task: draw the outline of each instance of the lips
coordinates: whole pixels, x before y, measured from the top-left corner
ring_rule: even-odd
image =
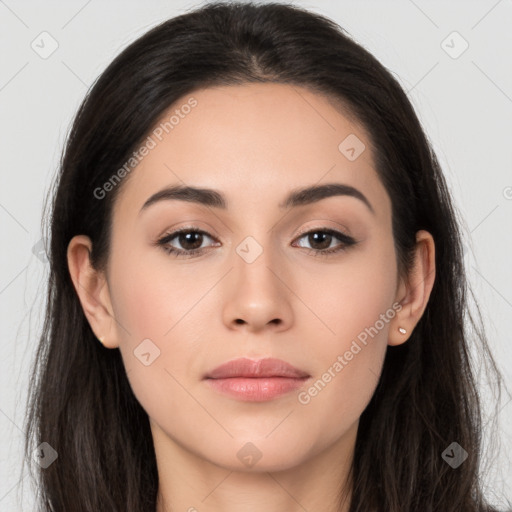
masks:
[[[253,360],[246,358],[239,358],[220,365],[205,376],[205,379],[249,378],[262,378],[277,377],[297,379],[309,378],[309,374],[296,368],[290,364],[282,360],[273,358],[266,358],[258,360]]]
[[[296,368],[283,360],[271,358],[261,359],[257,361],[245,358],[240,358],[228,362],[216,368],[207,374],[204,378],[205,383],[216,392],[235,400],[246,402],[266,402],[288,394],[301,388],[310,377],[307,373]]]

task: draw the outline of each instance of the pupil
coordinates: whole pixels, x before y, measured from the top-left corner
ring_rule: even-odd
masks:
[[[195,249],[200,247],[202,243],[202,236],[200,233],[194,232],[195,233],[191,233],[181,234],[179,237],[180,244],[185,248],[191,249]],[[199,239],[194,240],[192,239],[197,236]],[[191,242],[193,246],[188,246],[187,248],[187,244],[191,244]]]
[[[316,247],[320,249],[329,247],[331,235],[330,235],[326,233],[317,233],[319,232],[309,235],[310,240],[309,240],[311,247],[314,244],[310,241],[313,239],[314,243],[318,243],[318,239],[324,238],[320,242],[321,247]]]

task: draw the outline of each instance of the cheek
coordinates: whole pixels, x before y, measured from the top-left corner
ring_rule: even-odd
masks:
[[[396,281],[396,272],[394,250],[391,244],[383,241],[379,251],[366,251],[345,266],[340,265],[340,271],[329,273],[328,287],[316,287],[308,295],[309,305],[316,310],[326,329],[322,327],[321,342],[316,342],[312,356],[318,371],[310,387],[299,397],[299,403],[322,416],[324,421],[336,430],[358,418],[371,398],[377,384],[386,351],[390,324],[399,308],[394,304]]]
[[[112,287],[114,291],[112,301],[116,318],[127,328],[118,330],[122,340],[133,344],[145,338],[150,338],[166,344],[176,331],[184,332],[190,325],[190,318],[194,317],[195,306],[200,302],[201,297],[211,284],[206,278],[203,283],[199,274],[185,267],[179,271],[171,272],[172,266],[165,258],[152,259],[134,254],[122,259],[113,272]]]
[[[324,273],[315,275],[314,284],[311,277],[305,276],[301,279],[302,285],[297,292],[307,300],[307,304],[316,317],[318,326],[322,331],[325,342],[321,345],[328,351],[348,349],[351,341],[361,334],[360,338],[364,338],[366,330],[377,324],[378,335],[374,333],[374,339],[387,338],[389,320],[395,316],[392,306],[395,297],[396,281],[396,271],[394,251],[391,241],[383,240],[378,244],[373,244],[373,248],[351,254],[337,266],[327,269]],[[381,315],[386,316],[383,321]]]
[[[186,268],[180,272],[170,272],[170,265],[163,257],[157,262],[144,260],[133,250],[128,256],[117,259],[112,272],[111,297],[116,320],[116,327],[121,355],[134,392],[142,406],[158,415],[158,405],[180,398],[184,390],[177,383],[191,381],[197,371],[195,359],[208,331],[208,326],[204,320],[203,295],[212,285],[211,279],[204,278]],[[152,411],[154,405],[157,409]]]
[[[197,328],[192,327],[197,323],[193,306],[201,295],[187,288],[180,282],[165,275],[164,269],[155,266],[142,264],[140,259],[131,260],[127,257],[119,269],[116,282],[112,284],[116,292],[112,299],[118,325],[119,347],[132,390],[138,401],[150,417],[165,418],[170,429],[176,429],[175,420],[179,424],[190,415],[196,414],[197,405],[182,386],[192,381],[191,374],[194,370],[194,359],[198,342]],[[179,417],[167,412],[181,410]],[[123,270],[128,277],[120,277]]]

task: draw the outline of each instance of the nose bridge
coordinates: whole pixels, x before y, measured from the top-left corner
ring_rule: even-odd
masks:
[[[276,257],[279,253],[276,227],[275,219],[271,213],[262,211],[261,204],[251,201],[243,205],[243,215],[239,218],[236,226],[234,235],[240,235],[240,240],[234,243],[234,263],[237,274],[247,272],[248,276],[254,275],[256,273],[262,277],[264,274],[269,272],[268,267],[273,268],[279,264]]]
[[[288,324],[291,318],[291,312],[286,290],[289,289],[283,284],[281,274],[285,271],[278,257],[280,251],[276,246],[271,231],[266,233],[260,232],[256,235],[249,235],[244,238],[236,245],[234,253],[233,270],[231,277],[232,286],[226,298],[224,310],[225,322],[230,325],[237,324],[248,324],[251,329],[257,329],[261,328],[269,323],[281,325]]]
[[[276,257],[279,252],[278,248],[274,246],[275,242],[272,237],[272,232],[256,235],[247,235],[235,248],[236,257],[234,262],[235,270],[235,276],[241,286],[245,286],[252,290],[253,293],[261,293],[266,294],[270,297],[273,293],[279,293],[281,285],[275,274],[277,269],[280,265]]]

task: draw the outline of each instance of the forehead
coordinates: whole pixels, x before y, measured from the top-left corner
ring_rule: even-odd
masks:
[[[163,187],[177,184],[218,189],[227,197],[230,208],[261,207],[261,201],[278,204],[288,191],[299,186],[318,184],[326,181],[345,183],[363,190],[365,195],[375,202],[382,202],[386,194],[374,169],[370,140],[362,126],[346,117],[325,97],[301,87],[279,84],[264,83],[209,88],[198,90],[181,98],[165,111],[148,135],[151,140],[151,148],[130,173],[116,202],[116,211],[130,214],[130,210],[139,211],[146,199]]]

